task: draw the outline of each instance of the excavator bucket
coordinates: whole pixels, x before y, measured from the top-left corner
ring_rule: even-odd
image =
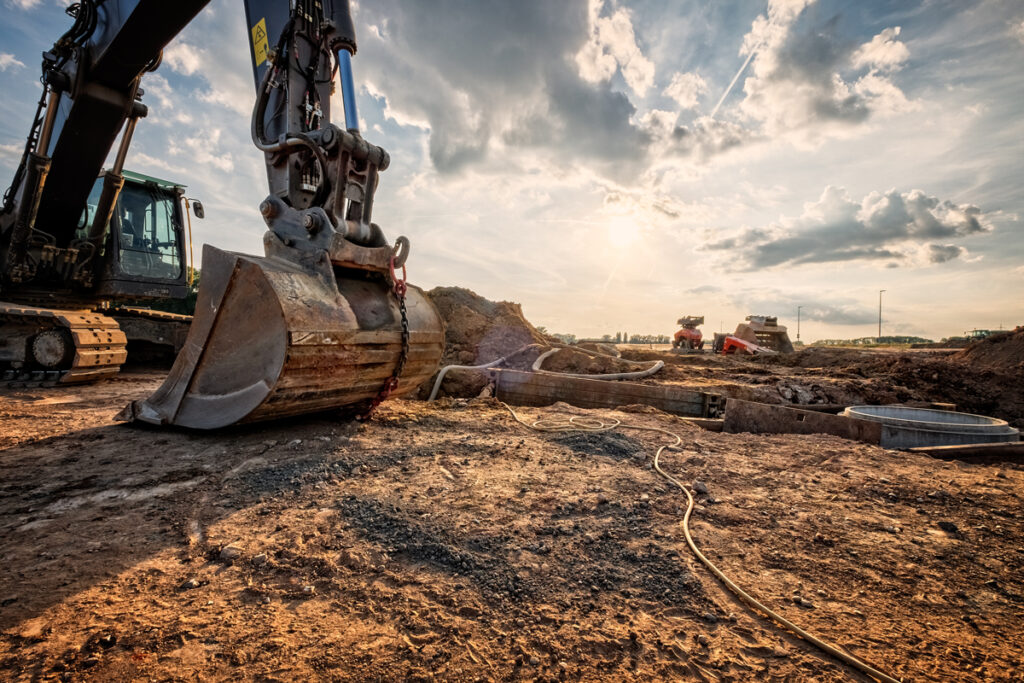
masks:
[[[738,324],[733,336],[750,343],[779,353],[793,353],[795,349],[789,337],[786,327],[778,324],[777,318],[773,316],[758,316],[753,315],[745,317],[746,322]]]
[[[402,318],[398,303],[385,280],[356,273],[332,277],[280,257],[258,257],[226,252],[207,245],[204,249],[202,278],[193,322],[184,345],[163,385],[149,399],[134,401],[121,413],[121,419],[199,429],[213,429],[241,422],[250,422],[341,408],[364,410],[385,386],[402,355]],[[444,343],[443,325],[435,306],[416,288],[410,287],[406,295],[409,352],[393,396],[412,392],[436,371]]]

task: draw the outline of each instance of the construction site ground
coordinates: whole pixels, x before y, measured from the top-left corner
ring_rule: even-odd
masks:
[[[665,436],[623,428],[603,433],[541,433],[525,429],[494,398],[389,401],[368,424],[322,415],[207,434],[126,426],[112,420],[125,403],[153,392],[163,374],[147,369],[92,386],[1,390],[0,407],[0,678],[12,680],[573,680],[828,681],[868,680],[761,618],[729,594],[689,553],[680,527],[687,498],[652,469],[651,457]],[[528,419],[569,413],[670,430],[682,436],[682,451],[663,455],[665,470],[701,490],[691,526],[698,545],[736,582],[804,628],[906,681],[1011,681],[1024,673],[1024,467],[1019,461],[949,462],[823,436],[710,433],[647,407],[595,412],[559,405],[520,411]],[[743,360],[636,350],[626,356],[668,360],[664,375],[653,378],[771,402],[836,403],[855,398],[956,401],[961,408],[994,403],[1010,420],[1020,420],[1020,388],[966,368],[954,377],[945,355],[809,350],[788,358]]]

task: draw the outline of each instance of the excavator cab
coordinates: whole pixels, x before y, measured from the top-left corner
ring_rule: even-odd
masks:
[[[187,291],[186,220],[182,206],[184,198],[184,185],[125,170],[121,173],[125,179],[112,212],[102,250],[103,264],[97,284],[97,292],[102,296],[120,300],[163,298],[177,300],[184,298]],[[103,191],[103,179],[101,175],[90,194],[78,231],[83,239],[92,222]]]

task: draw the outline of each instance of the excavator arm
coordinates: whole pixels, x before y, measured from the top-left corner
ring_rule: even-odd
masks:
[[[351,62],[357,46],[348,0],[245,0],[256,97],[250,124],[252,141],[264,157],[270,193],[258,208],[266,224],[263,257],[229,253],[207,245],[203,253],[203,273],[194,318],[184,345],[164,385],[149,399],[132,402],[121,415],[124,419],[205,429],[341,407],[365,414],[387,396],[413,392],[436,368],[444,342],[439,313],[418,289],[405,285],[404,268],[410,243],[402,236],[392,245],[371,218],[378,174],[389,166],[389,154],[359,135]],[[145,72],[158,67],[162,48],[203,8],[207,0],[84,0],[72,6],[75,24],[44,58],[45,92],[22,161],[0,216],[0,249],[3,284],[37,281],[45,264],[46,275],[83,288],[92,286],[95,264],[122,181],[121,173],[136,123],[146,114],[140,83]],[[92,222],[83,238],[79,222],[87,195],[120,130],[123,136]],[[345,128],[331,124],[330,99],[337,73],[344,101]]]
[[[207,4],[208,0],[84,0],[69,7],[68,12],[75,18],[74,25],[43,56],[43,94],[17,172],[6,194],[0,218],[0,249],[3,253],[3,280],[8,283],[29,282],[41,276],[40,267],[52,262],[62,264],[59,274],[87,286],[95,273],[83,273],[82,265],[93,264],[123,179],[120,175],[137,121],[148,113],[142,102],[140,82],[144,73],[158,66],[163,48]],[[86,200],[119,133],[123,135],[113,168],[106,175],[104,192],[86,240],[76,234]],[[46,247],[47,258],[40,258],[39,245]]]

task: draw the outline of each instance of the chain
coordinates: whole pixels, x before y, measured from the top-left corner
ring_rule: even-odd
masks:
[[[388,281],[391,286],[391,294],[396,298],[401,316],[401,349],[399,359],[392,374],[372,401],[366,411],[356,418],[362,421],[368,420],[379,405],[398,387],[399,379],[408,359],[410,348],[410,335],[406,304],[407,282],[407,274],[404,262],[401,266],[402,274],[400,279],[396,274],[395,255],[398,250],[397,246],[390,259],[390,272],[388,276]]]

